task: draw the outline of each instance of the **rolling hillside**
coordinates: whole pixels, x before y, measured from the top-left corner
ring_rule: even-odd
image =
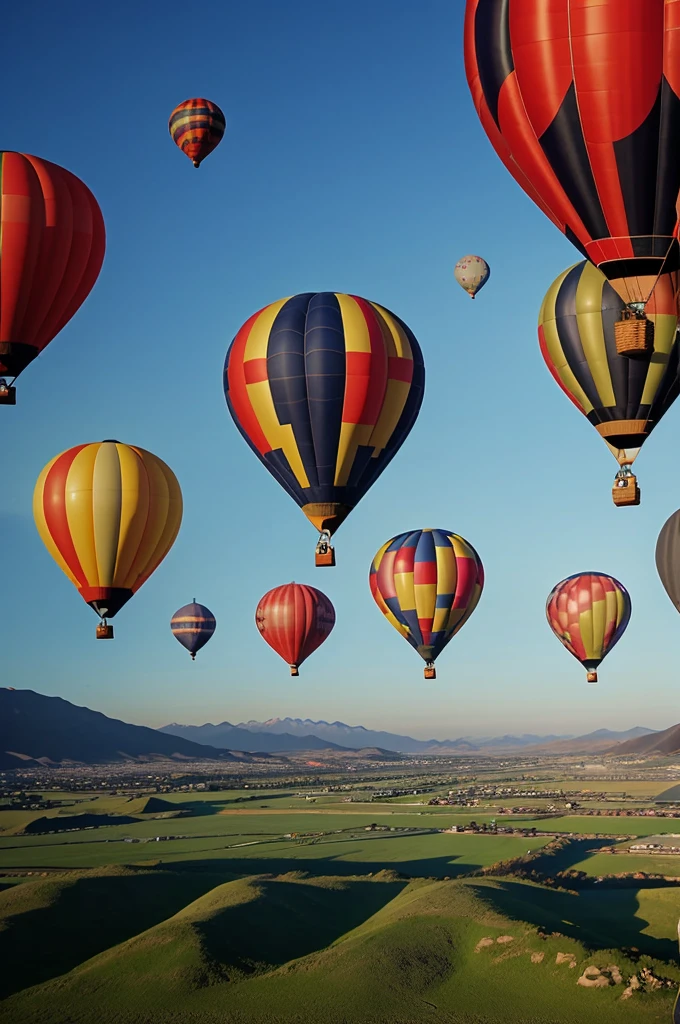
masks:
[[[611,753],[622,754],[671,754],[680,753],[680,723],[663,731],[635,738],[627,741],[610,750]]]
[[[617,921],[591,905],[579,913],[578,896],[547,891],[533,884],[482,879],[459,881],[406,880],[389,871],[369,877],[306,877],[300,874],[235,878],[193,871],[110,869],[61,881],[37,881],[0,894],[0,942],[7,998],[0,1006],[1,1024],[138,1024],[153,1020],[154,1024],[303,1024],[337,1024],[338,1020],[374,1024],[416,1024],[431,1020],[462,1024],[668,1024],[675,992],[668,988],[653,989],[641,973],[646,966],[658,978],[680,978],[678,967],[648,958],[638,963],[614,948],[599,950],[598,940],[616,937]],[[75,935],[76,919],[66,911],[80,904],[83,916]],[[583,985],[586,968],[602,981]],[[674,949],[674,943],[664,939],[662,949]],[[625,938],[636,935],[629,925]]]
[[[219,749],[161,733],[154,729],[127,724],[56,697],[49,697],[30,690],[0,688],[0,769],[16,768],[31,762],[40,762],[44,764],[77,763],[89,764],[160,759],[186,760],[253,761],[252,755]]]

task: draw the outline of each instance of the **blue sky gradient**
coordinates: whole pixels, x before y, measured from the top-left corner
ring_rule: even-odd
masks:
[[[538,350],[536,323],[542,297],[555,276],[581,256],[520,190],[495,155],[478,121],[465,80],[462,51],[463,3],[338,0],[236,4],[122,3],[111,6],[65,1],[3,14],[4,145],[66,165],[92,188],[103,211],[109,240],[101,277],[81,311],[20,379],[17,407],[0,410],[4,485],[0,488],[2,685],[34,688],[139,724],[309,716],[438,737],[518,731],[583,732],[603,726],[663,728],[679,720],[680,621],[655,572],[654,549],[659,529],[679,504],[676,407],[659,426],[637,463],[642,492],[640,508],[616,510],[609,495],[616,465],[602,440],[553,383]],[[427,373],[424,406],[407,443],[336,536],[337,569],[313,568],[314,529],[245,445],[228,415],[222,389],[222,364],[231,339],[250,314],[282,296],[313,290],[351,291],[391,308],[412,328],[423,349]],[[96,618],[45,551],[33,524],[31,504],[34,483],[44,464],[64,448],[110,437],[147,448],[169,463],[182,485],[186,512],[178,540],[163,565],[114,621],[116,641],[95,642]],[[368,571],[377,548],[394,534],[428,525],[460,532],[477,548],[486,569],[486,588],[475,614],[438,660],[436,684],[424,683],[420,658],[383,619],[369,594]],[[589,570],[613,573],[632,593],[633,615],[627,634],[603,664],[597,688],[554,638],[545,621],[544,602],[553,585],[571,573]],[[292,579],[322,588],[335,604],[338,622],[330,639],[303,667],[298,681],[258,635],[253,612],[264,591]],[[218,150],[196,171],[170,140],[166,122],[174,105],[193,95],[210,97],[226,112],[227,132]],[[194,664],[169,632],[170,615],[194,597],[211,608],[219,621],[215,635]],[[473,304],[452,279],[454,263],[468,252],[484,256],[492,267],[491,280]]]

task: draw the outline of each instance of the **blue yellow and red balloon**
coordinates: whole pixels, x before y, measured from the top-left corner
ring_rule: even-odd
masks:
[[[436,679],[434,662],[444,648],[468,620],[479,602],[484,584],[484,570],[478,554],[469,542],[457,534],[442,529],[423,529],[400,534],[382,545],[372,562],[369,578],[371,592],[378,606],[389,622],[416,650],[426,662],[425,679]]]
[[[677,302],[667,283],[657,288],[646,306],[646,317],[653,329],[653,344],[632,361],[617,351],[616,328],[626,305],[600,271],[588,261],[582,261],[561,273],[548,290],[541,307],[538,328],[540,350],[552,377],[574,405],[596,429],[621,466],[612,492],[616,504],[639,504],[639,489],[630,469],[643,444],[680,393],[677,334],[678,320]],[[561,447],[566,451],[570,446],[565,438]]]
[[[334,564],[320,557],[320,551],[397,453],[414,424],[423,399],[424,367],[420,347],[410,329],[394,314],[378,304],[353,295],[326,292],[301,294],[272,303],[253,315],[238,332],[229,348],[224,369],[224,389],[228,408],[240,432],[258,458],[321,533],[316,564]]]

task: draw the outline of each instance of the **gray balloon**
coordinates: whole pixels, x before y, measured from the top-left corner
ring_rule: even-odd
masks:
[[[670,599],[678,611],[680,611],[680,510],[677,510],[665,523],[658,537],[656,548],[656,567],[662,583]]]

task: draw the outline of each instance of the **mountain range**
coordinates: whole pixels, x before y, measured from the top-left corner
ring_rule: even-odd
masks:
[[[623,755],[634,754],[674,754],[680,752],[680,723],[665,730],[648,735],[639,736],[622,743],[615,749],[615,753]]]
[[[651,734],[651,730],[639,726],[623,732],[601,729],[582,737],[526,734],[518,736],[505,735],[500,737],[419,740],[409,736],[368,729],[362,726],[351,726],[339,721],[330,722],[295,718],[273,718],[263,722],[252,720],[234,725],[226,721],[216,725],[211,723],[200,726],[189,726],[175,723],[162,727],[159,731],[196,742],[249,751],[261,750],[271,752],[330,748],[340,750],[376,747],[402,753],[444,754],[453,753],[484,753],[493,754],[513,751],[569,753],[605,751],[617,743]]]
[[[297,735],[250,730],[242,726],[235,726],[227,722],[216,725],[209,723],[201,726],[183,725],[174,723],[160,728],[159,732],[175,736],[198,743],[249,751],[277,752],[294,751],[310,751],[328,749],[343,751],[351,749],[359,749],[352,746],[343,746],[318,736],[305,734]]]
[[[244,763],[293,760],[308,757],[341,763],[342,759],[395,760],[414,754],[497,754],[525,752],[548,753],[680,753],[680,725],[658,733],[639,727],[621,733],[602,729],[583,737],[569,738],[528,734],[479,739],[423,740],[336,722],[313,721],[308,719],[272,719],[265,722],[195,726],[170,725],[159,730],[128,724],[59,698],[46,696],[30,690],[0,688],[0,770],[30,765],[100,764],[129,761],[194,760]]]
[[[0,769],[9,769],[35,764],[53,765],[69,763],[88,764],[169,759],[185,761],[191,759],[237,762],[252,762],[260,759],[251,754],[219,749],[144,727],[127,724],[56,697],[49,697],[30,690],[0,688]]]

